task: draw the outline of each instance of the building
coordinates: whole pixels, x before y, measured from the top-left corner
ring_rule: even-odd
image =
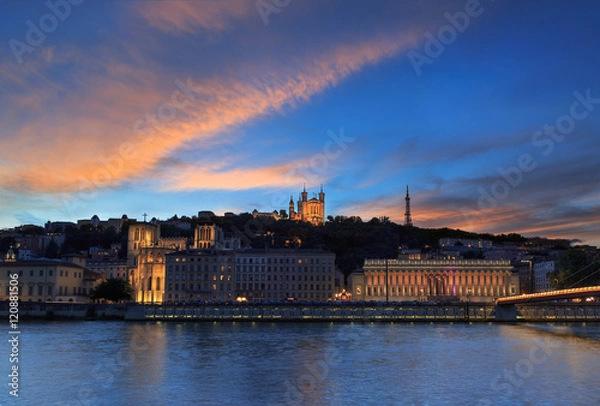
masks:
[[[57,221],[53,222],[49,221],[45,224],[45,231],[48,233],[65,233],[66,229],[71,228],[77,228],[77,224],[73,222],[63,221]]]
[[[335,268],[335,254],[327,251],[294,249],[275,249],[271,250],[247,250],[237,252],[235,258],[235,294],[240,297],[244,297],[250,300],[283,300],[289,298],[304,300],[325,300],[332,299],[336,293],[341,290],[341,284]],[[336,276],[338,280],[336,285]]]
[[[231,250],[197,250],[193,251],[171,253],[166,255],[166,287],[164,300],[168,302],[193,301],[233,301],[236,297],[233,287],[235,252]]]
[[[113,278],[119,278],[129,280],[129,272],[127,262],[123,261],[111,261],[109,262],[103,261],[101,262],[87,262],[86,268],[90,271],[96,274],[101,275],[106,279]]]
[[[529,256],[528,256],[519,260],[514,260],[513,263],[515,271],[519,276],[519,282],[520,290],[522,294],[529,294],[534,293],[535,289],[535,281],[533,267],[533,259]]]
[[[275,210],[271,212],[259,212],[256,208],[252,213],[253,218],[257,218],[269,221],[272,220],[287,220],[309,222],[314,225],[322,225],[325,221],[325,194],[321,185],[320,192],[312,198],[308,200],[308,193],[304,187],[296,204],[291,195],[288,207],[289,213],[284,209],[279,211]]]
[[[226,238],[221,228],[215,225],[199,225],[194,231],[193,249],[205,249],[224,250],[239,249],[241,245],[241,239],[236,237]]]
[[[402,301],[425,300],[476,301],[487,302],[499,297],[519,294],[519,286],[518,275],[514,275],[510,261],[500,260],[429,259],[423,260],[393,259],[366,259],[362,271],[351,274],[349,278],[350,291],[354,300]]]
[[[266,220],[278,220],[285,219],[287,215],[285,211],[277,212],[277,209],[272,212],[260,212],[256,209],[254,209],[252,213],[253,218],[257,219],[258,218]]]
[[[492,249],[493,245],[492,241],[479,239],[473,239],[451,238],[443,238],[439,240],[439,245],[441,249],[471,250],[487,250]]]
[[[95,285],[84,282],[86,269],[82,266],[71,262],[53,261],[22,261],[18,262],[0,262],[0,300],[8,300],[10,274],[18,274],[19,298],[22,301],[45,302],[75,302],[84,303],[89,300],[90,289]]]
[[[90,226],[94,228],[98,228],[107,229],[112,227],[118,232],[120,232],[124,224],[130,221],[137,221],[134,219],[129,219],[127,215],[123,214],[121,218],[110,218],[107,220],[101,220],[97,215],[93,215],[91,219],[83,219],[77,220],[77,227],[80,228],[83,226]]]
[[[533,264],[534,284],[534,293],[553,291],[555,289],[551,287],[547,275],[548,273],[555,271],[556,261],[545,261]]]
[[[296,299],[305,300],[331,300],[337,292],[341,292],[343,277],[335,270],[335,254],[329,252],[314,250],[272,249],[274,250],[200,250],[174,253],[166,255],[167,267],[167,283],[165,301],[170,302],[205,300],[205,301],[232,301],[238,298],[245,298],[252,301]]]
[[[140,222],[130,223],[128,239],[127,264],[129,272],[129,277],[134,293],[134,301],[141,303],[162,303],[164,298],[164,283],[166,275],[166,265],[165,256],[170,253],[185,250],[187,246],[187,238],[160,238],[160,225],[154,223]]]
[[[325,223],[325,194],[322,185],[318,197],[308,198],[308,194],[305,187],[301,193],[300,198],[297,203],[297,210],[294,205],[293,197],[290,197],[289,208],[289,220],[310,222],[314,225],[320,225]]]

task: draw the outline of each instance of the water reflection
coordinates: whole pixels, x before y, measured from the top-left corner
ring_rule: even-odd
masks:
[[[597,404],[600,397],[597,381],[600,371],[600,328],[599,324],[547,325],[398,323],[394,324],[266,323],[146,323],[95,322],[91,323],[35,323],[23,325],[22,404],[43,405],[162,405],[170,404],[219,405],[346,405],[351,404],[372,405],[438,405]]]

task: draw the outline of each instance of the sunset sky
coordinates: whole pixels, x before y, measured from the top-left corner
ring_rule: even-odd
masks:
[[[304,182],[310,197],[324,184],[327,215],[387,216],[402,223],[406,185],[410,187],[415,226],[459,228],[472,231],[574,239],[600,246],[600,4],[595,1],[403,1],[295,0],[103,1],[89,0],[1,1],[0,5],[0,228],[49,221],[72,221],[93,216],[142,218],[143,212],[163,220],[175,214],[193,216],[200,210],[244,212],[286,209],[291,194],[296,200]]]

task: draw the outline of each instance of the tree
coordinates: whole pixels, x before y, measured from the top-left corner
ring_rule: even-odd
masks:
[[[53,238],[48,244],[44,252],[44,256],[47,258],[58,258],[59,256],[59,246],[55,240]]]
[[[110,278],[100,283],[96,288],[94,288],[90,295],[91,299],[96,300],[104,299],[113,302],[120,302],[126,300],[131,300],[133,297],[133,289],[129,281],[119,278]]]
[[[559,257],[555,271],[548,273],[547,276],[551,286],[557,289],[565,289],[570,288],[592,286],[600,284],[600,263],[598,257],[593,257],[589,254],[585,252],[576,250],[569,250],[562,253]]]
[[[8,236],[0,238],[0,253],[6,253],[8,250],[16,245],[16,239],[11,236]]]

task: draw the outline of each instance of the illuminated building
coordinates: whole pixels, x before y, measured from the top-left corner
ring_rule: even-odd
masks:
[[[295,209],[294,204],[293,197],[290,197],[289,208],[289,220],[310,222],[314,225],[322,225],[325,221],[325,194],[322,185],[318,197],[308,198],[308,194],[305,187],[301,193],[300,198],[297,203],[297,210]]]
[[[358,300],[398,301],[427,300],[468,300],[490,302],[499,297],[520,294],[518,275],[514,274],[510,261],[502,260],[429,259],[423,260],[393,259],[366,259],[362,272],[356,272],[350,275],[349,281],[353,299]]]
[[[275,249],[271,250],[250,250],[237,252],[235,259],[235,286],[236,296],[245,297],[249,300],[282,300],[288,298],[292,298],[304,300],[323,300],[332,299],[336,292],[336,281],[335,254],[330,252],[314,250],[288,249]]]
[[[8,300],[10,275],[14,274],[18,275],[19,297],[20,301],[49,302],[67,302],[84,303],[89,301],[88,296],[95,283],[96,277],[89,283],[90,275],[83,266],[71,262],[51,261],[18,261],[16,262],[0,262],[0,300]]]
[[[325,300],[333,298],[340,284],[335,267],[335,254],[323,251],[309,250],[275,249],[271,250],[201,250],[173,253],[166,255],[167,267],[167,284],[165,300],[170,302],[203,300],[226,301],[242,297],[248,300],[284,300],[290,298],[305,300]]]
[[[325,194],[322,185],[318,195],[308,200],[308,193],[304,187],[296,204],[293,199],[293,196],[290,196],[289,207],[289,215],[284,208],[279,211],[275,210],[272,212],[260,212],[255,209],[252,213],[253,217],[269,220],[283,220],[288,219],[294,221],[300,221],[309,222],[314,225],[322,225],[325,221]]]
[[[197,251],[179,252],[166,255],[166,280],[165,300],[169,302],[190,301],[226,301],[235,299],[235,293],[233,289],[234,257],[235,253],[231,250],[195,250]]]
[[[215,225],[200,225],[194,229],[194,238],[193,249],[211,249],[220,250],[239,249],[241,244],[241,240],[235,237],[229,238],[225,238],[224,234],[221,228]]]
[[[129,228],[127,262],[129,269],[129,277],[134,293],[134,301],[141,303],[162,303],[164,298],[164,284],[166,272],[165,254],[187,249],[187,238],[160,238],[160,225],[145,222],[141,223],[131,223]]]

